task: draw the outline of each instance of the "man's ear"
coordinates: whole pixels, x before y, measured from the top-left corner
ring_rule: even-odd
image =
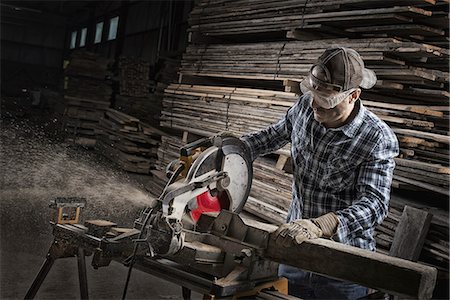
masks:
[[[350,100],[350,104],[351,104],[355,102],[359,99],[361,93],[361,89],[359,88],[357,88],[351,95]]]

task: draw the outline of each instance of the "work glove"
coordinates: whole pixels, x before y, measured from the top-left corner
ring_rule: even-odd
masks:
[[[321,238],[322,236],[330,238],[336,233],[339,222],[337,216],[333,213],[328,213],[315,219],[302,219],[296,220],[290,223],[281,225],[275,233],[276,243],[285,247],[291,246],[295,244],[300,244],[305,240]]]
[[[232,137],[239,138],[239,136],[235,134],[230,131],[222,131],[220,132],[214,136],[223,137]]]
[[[229,131],[222,131],[211,137],[211,142],[212,140],[213,145],[218,146],[222,145],[222,141],[226,138],[235,138],[239,139],[239,136]]]

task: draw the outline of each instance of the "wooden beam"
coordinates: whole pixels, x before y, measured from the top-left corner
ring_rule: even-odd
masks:
[[[354,282],[368,287],[404,297],[418,299],[431,299],[436,280],[437,270],[432,267],[358,248],[323,239],[310,240],[291,247],[281,247],[271,238],[264,256],[271,260],[342,280]]]

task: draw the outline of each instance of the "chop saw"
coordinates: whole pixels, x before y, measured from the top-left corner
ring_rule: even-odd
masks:
[[[180,159],[169,164],[167,171],[171,176],[162,194],[153,207],[148,207],[137,222],[136,227],[140,228],[147,241],[147,245],[154,255],[173,255],[182,248],[186,236],[184,229],[194,230],[202,213],[217,212],[224,210],[240,213],[250,193],[252,178],[252,165],[246,148],[238,138],[217,136],[203,139],[187,145],[180,150]]]

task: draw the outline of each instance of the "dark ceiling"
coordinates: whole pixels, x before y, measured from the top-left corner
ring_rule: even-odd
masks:
[[[66,17],[84,11],[89,10],[89,8],[97,5],[105,1],[16,1],[8,1],[6,0],[1,3],[2,10],[9,10],[18,12],[23,11],[33,13],[42,13],[49,14],[57,16],[62,16]]]
[[[116,5],[120,3],[120,1],[66,1],[62,0],[48,1],[37,1],[1,0],[1,23],[14,25],[29,26],[34,23],[46,24],[50,25],[55,24],[71,24],[76,23],[79,18],[83,15],[87,16],[89,12],[95,8],[98,11],[107,11],[112,5]]]

